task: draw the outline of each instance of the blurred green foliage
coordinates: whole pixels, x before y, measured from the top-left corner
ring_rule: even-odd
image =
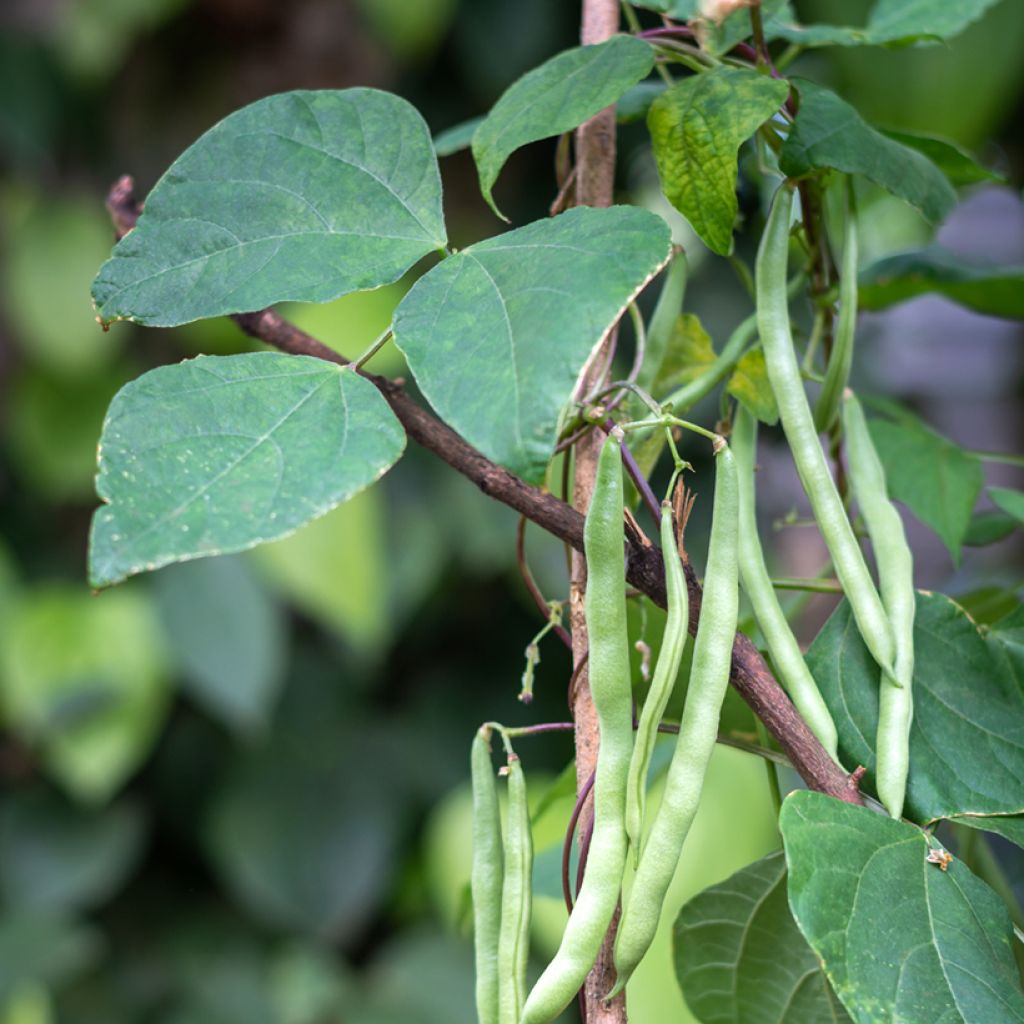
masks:
[[[96,327],[87,288],[113,239],[102,198],[117,174],[135,173],[143,194],[181,148],[233,108],[283,88],[373,85],[394,90],[420,107],[435,132],[482,113],[517,75],[576,41],[578,5],[516,0],[276,4],[273,0],[17,0],[0,13],[0,852],[0,1024],[459,1024],[472,1022],[472,957],[466,927],[469,738],[479,721],[497,716],[512,724],[564,718],[568,656],[545,640],[532,709],[516,702],[523,650],[541,623],[515,573],[515,517],[416,449],[379,485],[290,538],[243,556],[175,566],[100,596],[89,595],[83,575],[96,448],[105,408],[118,387],[148,368],[202,352],[247,351],[252,345],[226,320],[162,332]],[[936,132],[997,154],[998,167],[1020,188],[1021,151],[995,142],[1020,94],[1020,5],[1005,1],[951,46],[905,53],[815,53],[810,64],[876,123]],[[744,754],[719,752],[673,895],[677,904],[777,845],[763,767]],[[379,333],[409,282],[288,314],[327,343],[354,357]],[[501,179],[502,205],[518,224],[543,215],[555,191],[548,143],[513,156]],[[497,230],[479,194],[468,153],[445,158],[446,210],[457,246]],[[689,1020],[673,983],[667,933],[630,990],[638,1020]],[[711,337],[724,338],[742,302],[727,266],[695,255],[693,293]],[[923,239],[919,219],[881,199],[866,231],[871,258]],[[556,735],[523,744],[535,800],[572,756],[569,738]],[[549,597],[563,597],[566,567],[561,546],[529,530],[530,564]],[[642,125],[622,128],[623,187],[645,196]],[[562,792],[537,822],[539,863],[550,863],[571,801]],[[538,897],[536,945],[542,955],[554,948],[564,913],[556,899]],[[662,613],[632,609],[631,628],[656,648]],[[738,699],[728,705],[727,727],[749,735],[751,718]],[[381,373],[402,374],[402,358],[389,346],[370,365]],[[687,537],[699,565],[705,512],[699,503]],[[812,0],[810,16],[829,16],[835,0]]]

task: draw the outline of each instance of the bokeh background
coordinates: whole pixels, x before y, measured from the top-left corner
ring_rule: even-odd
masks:
[[[84,573],[96,445],[105,409],[117,388],[151,367],[197,354],[243,352],[252,345],[227,320],[164,331],[96,327],[87,292],[113,238],[102,202],[113,179],[131,172],[143,195],[184,146],[233,109],[280,90],[371,85],[403,94],[437,132],[485,111],[515,77],[577,39],[578,3],[547,0],[1,0],[0,30],[0,1024],[469,1024],[474,1020],[467,888],[469,854],[468,745],[479,721],[564,720],[569,658],[553,639],[544,642],[533,707],[516,702],[524,648],[541,624],[515,569],[515,517],[414,447],[381,483],[290,539],[244,555],[177,565],[95,597]],[[1024,265],[1022,114],[1024,5],[1005,0],[951,45],[905,52],[835,51],[802,59],[801,72],[834,85],[874,123],[940,133],[961,142],[1007,179],[972,189],[939,234],[944,245],[963,253]],[[862,318],[857,372],[865,389],[905,401],[966,448],[1022,451],[1022,327],[974,315],[934,298]],[[747,754],[721,749],[672,895],[675,903],[773,849],[778,843],[764,765]],[[537,826],[537,956],[551,954],[561,926],[556,850],[571,803],[570,739],[557,733],[522,745],[534,798],[545,805]],[[910,521],[920,583],[960,596],[982,621],[1006,609],[1024,580],[1018,540],[966,551],[956,566],[933,533]],[[760,491],[780,573],[813,575],[823,558],[811,531],[796,527],[771,533],[770,524],[804,508],[785,452],[767,431]],[[382,329],[409,281],[290,315],[325,341],[354,357]],[[727,264],[706,256],[676,216],[694,271],[687,301],[719,345],[750,305]],[[498,201],[518,225],[544,215],[554,193],[552,144],[540,143],[513,156],[498,185]],[[457,246],[499,230],[478,194],[472,162],[465,151],[442,161],[450,231]],[[927,226],[899,201],[862,196],[863,261],[927,240]],[[690,1021],[672,981],[667,933],[629,991],[635,1020]],[[621,197],[663,208],[641,124],[621,129]],[[529,559],[549,597],[565,595],[565,553],[531,529]],[[807,19],[854,20],[865,3],[817,0],[799,5]],[[827,597],[810,601],[800,622],[808,640],[831,606]],[[726,710],[729,728],[752,735],[753,723],[737,700]],[[987,482],[1021,487],[1020,470],[994,464]],[[659,617],[636,610],[633,627],[656,637]],[[705,501],[688,536],[699,563]],[[400,374],[400,356],[385,350],[375,368]],[[742,208],[756,211],[757,190],[741,183]]]

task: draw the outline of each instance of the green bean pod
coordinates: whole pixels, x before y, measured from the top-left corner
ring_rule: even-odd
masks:
[[[688,633],[688,594],[684,570],[678,554],[671,505],[665,501],[661,513],[660,536],[665,568],[667,603],[667,616],[662,639],[662,644],[649,691],[644,702],[635,736],[627,783],[625,829],[637,863],[640,857],[643,821],[645,812],[647,776],[660,722],[678,675]]]
[[[859,631],[874,659],[885,671],[893,672],[894,642],[889,621],[825,460],[805,392],[792,341],[786,292],[786,276],[792,189],[784,185],[777,191],[757,255],[756,272],[757,316],[768,376],[776,398],[781,420],[803,487],[809,498],[819,528],[833,560],[836,574],[853,612]]]
[[[876,742],[876,787],[880,800],[895,819],[902,815],[909,766],[909,736],[913,713],[912,688],[914,665],[914,620],[916,608],[912,556],[899,514],[888,499],[885,473],[870,435],[862,409],[852,392],[847,392],[841,409],[852,493],[858,504],[875,553],[883,602],[891,622],[895,640],[895,680],[882,676]]]
[[[857,314],[857,282],[858,244],[855,215],[852,204],[848,202],[843,246],[839,296],[840,305],[836,331],[823,385],[815,406],[814,419],[816,429],[821,433],[830,430],[838,417],[842,396],[847,385],[852,364]]]
[[[695,639],[689,686],[675,750],[670,764],[662,802],[647,838],[629,897],[620,920],[613,956],[618,978],[607,999],[620,992],[651,945],[658,926],[666,894],[699,803],[705,773],[717,739],[721,707],[727,692],[738,612],[738,480],[733,454],[724,442],[719,442],[712,524],[699,623]]]
[[[501,899],[501,914],[498,944],[498,1024],[518,1024],[526,994],[526,974],[529,951],[529,939],[532,899],[532,838],[525,779],[520,760],[515,754],[508,754],[508,803],[506,827],[504,833],[504,875]]]
[[[741,404],[737,410],[732,430],[731,443],[737,465],[739,506],[739,564],[742,583],[768,647],[780,681],[808,726],[830,755],[837,760],[837,730],[778,600],[767,570],[757,528],[754,478],[758,426],[755,417]]]
[[[650,391],[661,368],[672,337],[676,321],[680,315],[688,278],[688,265],[685,253],[679,250],[674,255],[666,272],[659,297],[651,317],[647,332],[644,359],[636,383],[646,391]]]
[[[502,849],[500,815],[495,774],[491,759],[489,729],[482,727],[475,736],[471,751],[472,807],[473,811],[471,888],[474,920],[474,938],[477,1016],[479,1024],[498,1024],[498,993],[499,979],[498,950],[501,915],[504,858]]]
[[[605,443],[599,458],[594,490],[586,519],[584,535],[588,577],[585,604],[589,649],[589,683],[599,724],[600,740],[593,792],[593,830],[584,877],[559,948],[528,996],[520,1024],[548,1024],[572,1001],[595,962],[617,905],[626,859],[627,842],[624,826],[626,782],[633,742],[629,651],[626,621],[623,498],[620,434],[614,430]]]

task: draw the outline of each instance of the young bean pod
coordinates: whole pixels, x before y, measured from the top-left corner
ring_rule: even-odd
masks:
[[[504,876],[501,899],[501,914],[497,956],[499,1024],[518,1024],[526,994],[526,973],[529,951],[529,939],[532,899],[532,838],[525,779],[519,758],[513,754],[508,755],[508,805],[506,827],[504,834]]]
[[[797,709],[819,741],[833,758],[837,758],[837,731],[829,711],[806,664],[803,655],[777,598],[766,567],[758,534],[755,510],[754,468],[756,460],[757,420],[741,403],[737,409],[732,429],[731,444],[737,465],[739,508],[739,563],[742,583],[768,647],[779,678]]]
[[[688,262],[684,252],[678,250],[673,257],[666,272],[659,297],[651,317],[646,337],[646,349],[642,366],[636,380],[637,385],[646,391],[650,391],[662,366],[683,303],[688,276]]]
[[[637,863],[640,855],[643,820],[645,811],[647,776],[659,724],[676,681],[688,633],[688,592],[682,564],[678,554],[671,505],[666,501],[662,506],[660,530],[666,582],[667,614],[661,648],[651,684],[640,715],[628,772],[625,827]]]
[[[914,622],[916,599],[913,581],[913,561],[900,516],[888,499],[885,473],[870,435],[862,409],[852,392],[847,392],[843,402],[842,416],[852,493],[858,504],[875,553],[883,602],[891,622],[895,641],[895,680],[882,674],[876,742],[876,789],[882,803],[894,818],[901,817],[909,767],[909,736],[913,712],[912,687],[914,664]]]
[[[851,606],[859,631],[874,659],[886,671],[893,673],[894,643],[890,624],[830,473],[814,425],[793,347],[786,293],[786,277],[790,220],[793,198],[793,190],[784,184],[776,193],[757,255],[756,278],[758,324],[770,383],[775,394],[782,424],[802,483],[822,535],[832,557],[838,579]]]
[[[665,897],[698,806],[707,766],[716,743],[721,707],[727,691],[738,611],[738,508],[737,475],[732,451],[719,440],[712,523],[702,602],[687,695],[677,741],[666,781],[664,795],[643,850],[633,886],[619,924],[614,953],[617,981],[608,999],[622,990],[654,939]]]
[[[499,807],[495,775],[491,759],[490,730],[482,726],[474,738],[471,751],[472,821],[472,854],[471,887],[474,921],[474,940],[476,979],[476,1005],[479,1024],[498,1024],[498,998],[499,976],[498,952],[502,899],[503,858]]]
[[[599,456],[595,486],[586,519],[584,537],[588,576],[585,603],[589,648],[589,683],[599,723],[600,741],[593,792],[593,831],[583,880],[558,951],[528,996],[520,1024],[548,1024],[572,1001],[594,963],[617,906],[626,857],[626,837],[624,827],[626,781],[632,748],[632,708],[625,594],[624,509],[620,431],[610,433]]]

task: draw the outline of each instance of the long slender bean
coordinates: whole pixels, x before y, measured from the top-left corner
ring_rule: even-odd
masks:
[[[766,567],[756,523],[754,474],[757,438],[757,420],[745,407],[741,405],[737,408],[730,440],[737,464],[739,509],[739,562],[742,584],[768,646],[777,674],[797,709],[824,748],[837,760],[837,730],[827,707],[807,666],[799,646],[780,605]]]
[[[526,994],[526,972],[528,959],[532,896],[532,838],[525,779],[519,758],[514,754],[508,754],[508,805],[503,847],[504,857],[504,875],[501,900],[501,916],[498,947],[498,1024],[518,1024]]]
[[[822,388],[815,405],[814,416],[815,427],[820,433],[830,430],[838,417],[842,396],[848,382],[853,356],[857,314],[857,283],[858,243],[855,213],[848,187],[845,229],[839,290],[840,308],[832,350],[828,363]]]
[[[648,836],[630,894],[621,917],[614,952],[617,980],[609,998],[620,992],[654,940],[667,891],[675,871],[684,842],[696,812],[707,767],[715,745],[722,703],[727,691],[738,608],[738,500],[736,467],[732,453],[722,440],[718,445],[713,515],[703,596],[687,695],[675,750],[670,764],[662,802]]]
[[[476,979],[476,1005],[479,1024],[498,1024],[498,999],[499,977],[498,950],[501,915],[504,859],[502,849],[500,815],[496,784],[490,749],[490,729],[481,726],[474,739],[471,751],[471,775],[473,815],[471,887],[474,921],[474,940]]]
[[[794,351],[790,326],[785,281],[793,190],[785,184],[776,193],[757,255],[756,276],[758,324],[770,383],[775,394],[782,424],[801,480],[861,634],[872,656],[885,671],[893,672],[894,643],[890,624],[830,473],[816,431]]]
[[[644,362],[635,382],[646,391],[650,391],[662,366],[684,298],[688,277],[688,265],[685,253],[680,250],[674,256],[666,272],[659,297],[651,317],[646,337],[646,349]]]
[[[676,681],[688,633],[688,592],[682,564],[678,554],[671,505],[666,501],[662,506],[660,536],[666,576],[667,614],[661,648],[651,684],[640,715],[628,774],[625,825],[627,835],[637,863],[640,856],[645,809],[647,776],[660,722]]]
[[[624,826],[626,780],[632,748],[632,708],[624,578],[625,567],[621,451],[621,432],[617,428],[608,436],[600,454],[592,499],[585,522],[584,537],[588,576],[585,605],[589,647],[589,681],[601,733],[594,785],[593,833],[584,878],[558,950],[528,996],[520,1024],[548,1024],[572,1001],[595,962],[617,904],[626,858],[626,836]]]
[[[880,800],[894,818],[901,817],[909,768],[909,736],[913,713],[914,629],[916,598],[913,581],[913,561],[900,516],[888,499],[885,473],[871,438],[861,406],[853,394],[847,391],[841,408],[852,493],[858,504],[875,553],[883,604],[889,616],[895,640],[895,681],[882,674],[876,742],[876,787]]]

